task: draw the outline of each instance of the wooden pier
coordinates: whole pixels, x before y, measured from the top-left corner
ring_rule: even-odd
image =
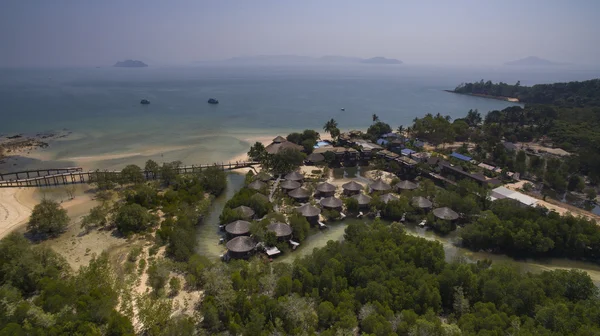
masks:
[[[107,175],[120,176],[121,171],[103,171],[99,170],[93,171],[85,171],[80,167],[70,167],[66,168],[46,169],[15,172],[10,173],[0,174],[0,188],[15,187],[40,187],[90,183],[96,178]],[[189,174],[199,172],[210,167],[217,167],[223,170],[231,170],[252,167],[260,163],[250,161],[248,162],[222,163],[201,165],[183,166],[177,168],[177,174]],[[146,180],[153,180],[159,178],[159,174],[157,175],[150,171],[143,171]]]

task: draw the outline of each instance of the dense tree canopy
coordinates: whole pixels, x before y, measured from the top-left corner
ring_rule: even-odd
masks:
[[[542,208],[523,207],[511,200],[506,199],[493,202],[490,211],[486,211],[476,220],[461,230],[461,235],[464,245],[475,250],[484,249],[491,249],[519,257],[538,256],[554,256],[593,260],[600,260],[600,229],[595,222],[587,219],[560,215]]]
[[[107,254],[93,259],[88,266],[84,266],[75,274],[71,274],[65,260],[49,248],[33,246],[19,234],[13,233],[0,241],[0,316],[0,335],[134,335],[130,319],[117,312],[118,292]]]
[[[459,261],[448,263],[444,261],[444,252],[441,243],[408,236],[399,225],[383,225],[376,221],[371,224],[355,223],[347,227],[344,242],[333,242],[291,265],[265,263],[259,259],[233,262],[229,265],[217,264],[205,267],[204,280],[205,297],[201,307],[204,318],[202,326],[209,333],[225,332],[253,335],[318,333],[326,335],[363,333],[377,335],[503,335],[517,332],[527,335],[540,334],[544,335],[593,334],[599,332],[600,306],[597,288],[585,273],[578,271],[556,271],[537,274],[524,274],[507,266],[492,265],[488,262],[469,264]]]

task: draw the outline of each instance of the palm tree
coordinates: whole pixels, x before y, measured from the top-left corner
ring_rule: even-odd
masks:
[[[374,115],[373,113],[372,118],[373,123],[375,123],[379,121],[379,117],[375,114]]]
[[[398,134],[402,136],[403,134],[404,129],[403,125],[399,125],[401,126],[398,126],[397,131]]]
[[[327,121],[323,128],[326,132],[331,133],[331,132],[333,129],[337,129],[338,123],[332,118],[331,120]]]
[[[338,138],[340,134],[340,130],[337,127],[337,123],[333,118],[327,122],[326,123],[323,128],[323,129],[331,135],[331,137],[334,141]]]

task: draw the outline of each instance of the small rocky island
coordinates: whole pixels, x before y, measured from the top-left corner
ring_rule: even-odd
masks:
[[[148,65],[141,61],[137,60],[124,60],[126,61],[118,62],[113,66],[116,67],[129,67],[133,68],[142,67],[148,67]]]
[[[390,59],[383,57],[372,57],[374,58],[364,59],[360,61],[361,63],[372,64],[402,64],[402,61],[401,61],[397,59]]]

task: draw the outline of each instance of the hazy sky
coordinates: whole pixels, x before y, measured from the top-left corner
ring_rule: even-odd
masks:
[[[438,1],[316,0],[287,1],[281,0],[208,1],[194,0],[0,0],[0,66],[16,66],[111,65],[118,60],[133,58],[156,64],[189,64],[194,61],[223,59],[236,56],[290,54],[311,56],[334,55],[365,57],[382,56],[400,59],[409,64],[498,64],[532,55],[552,60],[580,64],[598,64],[600,59],[600,0],[442,0]]]

